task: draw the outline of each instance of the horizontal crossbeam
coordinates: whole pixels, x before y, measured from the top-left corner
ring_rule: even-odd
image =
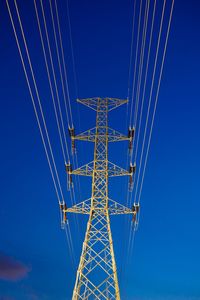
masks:
[[[121,204],[111,199],[108,199],[108,211],[110,215],[130,214],[132,214],[134,213],[132,209],[128,208]],[[91,198],[90,198],[75,205],[70,208],[65,208],[63,211],[65,212],[83,214],[87,214],[89,215],[92,208],[91,205]],[[107,208],[101,207],[97,208],[99,209],[95,208],[95,211],[97,211],[101,214],[104,214]]]
[[[107,172],[109,178],[110,177],[121,176],[128,175],[132,175],[132,172],[126,170],[110,162],[103,161],[95,161],[95,171],[98,171],[99,175],[101,172],[103,173]],[[68,172],[69,174],[85,176],[93,176],[94,166],[94,161],[91,162],[80,167],[72,171],[69,170]]]
[[[95,98],[77,99],[77,102],[81,103],[86,106],[96,111],[97,111],[98,107],[101,107],[102,104],[106,106],[107,107],[107,111],[110,111],[126,103],[128,103],[128,101],[127,99],[109,98],[103,98],[93,97]]]
[[[105,128],[102,127],[98,129],[98,133],[96,127],[93,128],[88,130],[82,133],[71,137],[73,141],[74,140],[77,140],[94,142],[97,135],[99,139],[104,138],[105,138]],[[132,140],[131,139],[131,137],[126,136],[117,131],[113,129],[108,127],[107,130],[107,136],[108,142],[128,141]]]

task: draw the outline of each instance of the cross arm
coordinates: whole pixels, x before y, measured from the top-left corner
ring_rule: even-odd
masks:
[[[129,208],[111,199],[108,199],[108,211],[110,215],[130,214],[134,215],[134,213],[135,213],[133,208]],[[70,208],[66,208],[62,211],[65,213],[69,213],[86,214],[90,214],[91,208],[91,198],[90,198],[75,205]],[[105,213],[104,212],[106,208],[101,207],[100,209],[99,207],[99,212]],[[97,208],[94,209],[97,210]]]
[[[96,134],[97,134],[96,129],[96,127],[95,127],[76,135],[71,135],[71,139],[73,140],[77,140],[86,141],[95,142]],[[127,136],[122,134],[119,132],[113,129],[108,127],[107,130],[107,134],[108,142],[128,141],[131,141],[132,137],[127,135]],[[105,131],[102,131],[102,133],[100,132],[98,132],[98,138],[104,137],[105,135]],[[100,129],[102,130],[102,128]]]
[[[95,161],[96,166],[95,167],[98,172],[108,172],[108,177],[125,176],[125,175],[132,176],[135,171],[135,166],[131,166],[129,170],[128,171],[116,165],[111,162],[105,163],[105,164],[102,168],[102,162]],[[94,161],[91,162],[80,167],[74,170],[73,170],[66,165],[66,169],[68,174],[71,175],[91,176],[93,175],[94,167]]]

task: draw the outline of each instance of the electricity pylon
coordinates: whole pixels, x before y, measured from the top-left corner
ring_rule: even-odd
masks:
[[[96,111],[96,127],[77,135],[74,134],[74,129],[70,129],[73,148],[75,140],[89,141],[95,143],[94,152],[94,160],[91,162],[73,171],[69,163],[66,167],[70,183],[72,174],[77,175],[92,176],[92,193],[91,198],[73,206],[71,208],[63,207],[63,211],[66,220],[66,213],[73,213],[88,214],[89,218],[78,269],[72,298],[73,300],[88,299],[120,299],[120,295],[115,258],[114,254],[112,237],[110,225],[110,215],[131,214],[135,217],[136,212],[135,208],[128,208],[110,199],[108,193],[108,177],[129,175],[131,182],[136,167],[131,165],[128,171],[108,161],[108,142],[129,141],[131,146],[134,133],[134,129],[129,129],[129,134],[126,136],[108,127],[108,112],[127,102],[127,100],[123,100],[112,98],[90,98],[77,101]]]

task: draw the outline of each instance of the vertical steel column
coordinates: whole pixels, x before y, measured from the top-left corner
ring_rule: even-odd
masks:
[[[78,269],[73,294],[73,300],[88,299],[120,299],[116,264],[114,255],[113,244],[110,226],[110,220],[108,208],[108,103],[107,99],[103,99],[99,98],[97,105],[95,144],[94,153],[94,159],[92,179],[92,191],[90,212],[85,239],[83,245],[82,252]]]

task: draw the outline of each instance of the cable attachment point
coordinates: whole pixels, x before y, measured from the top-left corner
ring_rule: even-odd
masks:
[[[74,127],[70,128],[69,126],[68,131],[69,129],[69,133],[71,140],[71,145],[72,155],[76,154],[75,153],[75,131]]]
[[[69,191],[73,183],[72,180],[72,167],[70,162],[66,163],[65,164],[67,175],[67,187],[68,191]]]
[[[63,203],[60,203],[60,208],[62,216],[61,224],[61,228],[64,229],[64,227],[67,221],[67,206],[65,202],[63,200]]]
[[[133,189],[133,176],[136,170],[136,164],[132,165],[132,162],[130,165],[130,171],[128,172],[130,172],[129,187],[129,188],[130,193]]]
[[[132,153],[133,147],[133,141],[135,130],[135,129],[133,126],[132,129],[130,125],[128,131],[129,145],[129,155],[133,154]]]
[[[137,226],[138,222],[137,223],[137,218],[140,207],[139,203],[134,203],[132,209],[133,213],[133,217],[132,222],[135,223],[133,224]]]

